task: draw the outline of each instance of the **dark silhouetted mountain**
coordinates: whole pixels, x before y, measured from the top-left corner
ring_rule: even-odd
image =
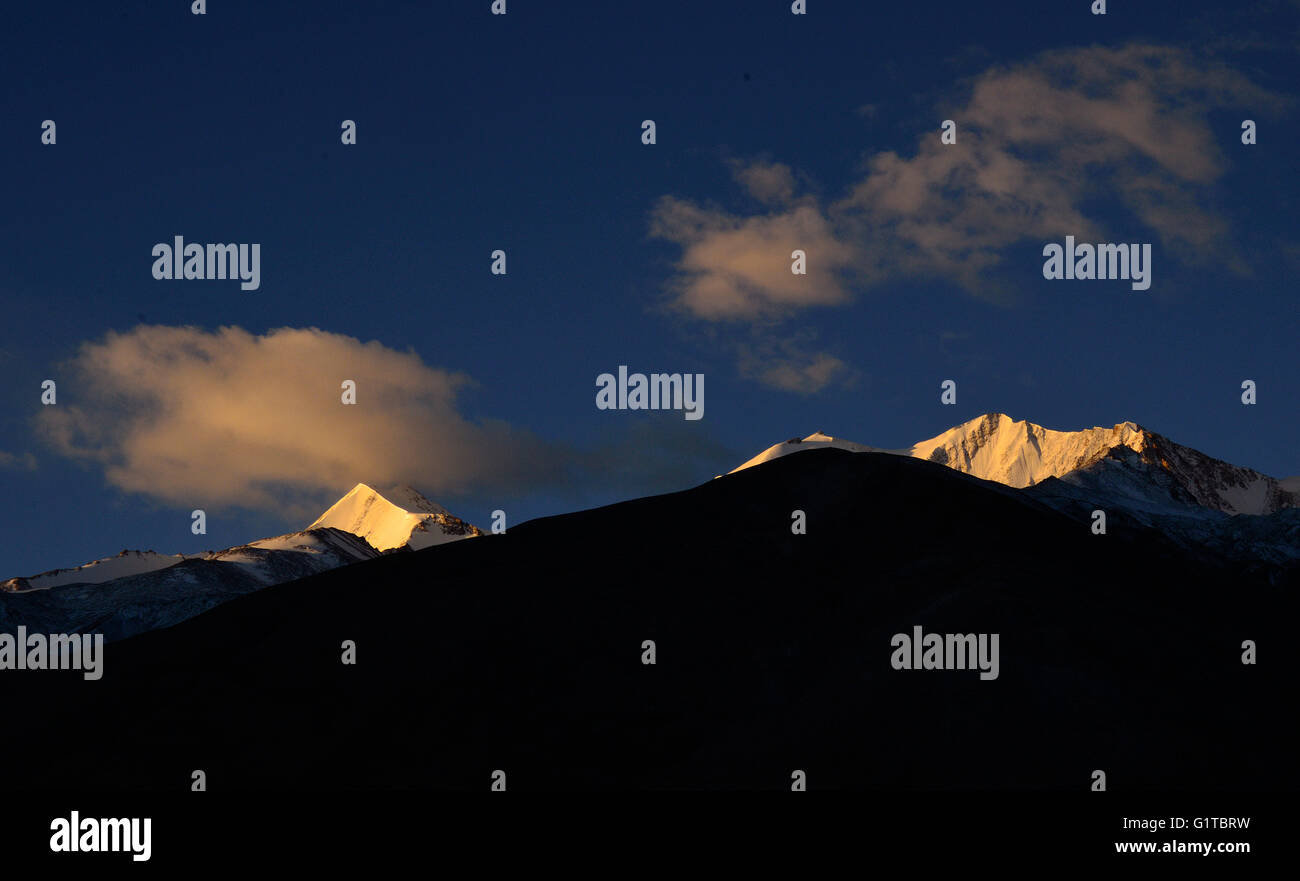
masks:
[[[1281,480],[1215,458],[1130,422],[1075,431],[1055,431],[998,413],[987,413],[905,449],[880,449],[818,433],[771,446],[731,473],[788,455],[826,448],[885,453],[925,459],[971,475],[1019,489],[1077,519],[1091,520],[1092,511],[1103,510],[1108,518],[1126,521],[1130,532],[1139,525],[1205,562],[1227,562],[1267,578],[1282,579],[1300,560],[1300,479]]]
[[[1298,780],[1290,706],[1295,670],[1296,572],[1271,579],[1193,557],[1149,528],[1116,517],[1105,536],[1025,494],[918,458],[823,449],[760,464],[690,490],[522,524],[503,535],[374,558],[240,597],[180,624],[108,645],[102,681],[86,681],[73,672],[0,672],[3,705],[21,712],[21,740],[11,751],[7,786],[189,789],[192,770],[203,769],[210,789],[428,787],[486,791],[493,770],[506,771],[509,789],[789,788],[792,771],[806,771],[809,789],[1069,789],[1087,798],[1093,770],[1105,770],[1110,790],[1294,789]],[[998,633],[1000,676],[983,682],[976,671],[894,670],[890,637],[916,626],[928,633]],[[1257,641],[1259,664],[1241,664],[1243,640]],[[344,640],[356,641],[356,665],[340,663]],[[807,535],[791,533],[795,510],[806,512]],[[657,664],[641,663],[644,640],[655,641]]]

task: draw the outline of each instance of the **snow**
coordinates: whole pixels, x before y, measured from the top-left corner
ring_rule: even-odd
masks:
[[[145,574],[169,568],[187,560],[202,560],[243,564],[261,569],[265,566],[268,551],[288,551],[311,554],[362,558],[367,555],[360,549],[340,548],[337,538],[332,543],[321,536],[329,534],[294,533],[265,539],[228,549],[189,555],[164,555],[149,551],[124,551],[116,556],[92,562],[76,568],[60,569],[30,577],[9,579],[2,588],[16,593],[60,587],[72,584],[102,584],[116,579]],[[267,581],[270,575],[258,571],[257,577]]]
[[[1244,486],[1226,486],[1219,490],[1220,495],[1229,507],[1232,513],[1245,513],[1256,514],[1267,513],[1268,502],[1271,488],[1268,479],[1264,478],[1251,481]]]
[[[402,485],[384,491],[383,495],[387,500],[409,512],[419,512],[446,515],[450,513],[447,509],[429,500],[417,491],[408,486]]]
[[[882,452],[906,455],[908,451],[900,450],[885,450],[829,436],[819,431],[801,439],[793,439],[770,447],[728,473],[734,473],[775,459],[791,453],[814,449],[834,448],[847,450],[851,452]]]
[[[999,413],[987,413],[907,448],[895,450],[878,448],[817,433],[803,439],[776,444],[736,468],[731,474],[789,454],[812,449],[832,447],[857,452],[879,452],[925,459],[986,480],[1017,488],[1032,487],[1051,477],[1073,480],[1086,473],[1090,486],[1135,499],[1145,493],[1156,506],[1198,507],[1230,514],[1265,515],[1300,503],[1300,477],[1280,481],[1247,468],[1232,465],[1171,441],[1132,422],[1072,431],[1056,431]]]
[[[430,501],[409,487],[398,487],[382,493],[360,482],[307,528],[334,527],[361,537],[378,550],[383,551],[409,544],[414,550],[459,539],[478,532],[457,534],[455,528],[446,529],[454,519],[446,509]]]
[[[322,531],[331,527],[359,537],[379,552],[409,544],[414,550],[481,534],[477,528],[463,522],[410,487],[396,487],[381,493],[364,484],[358,484],[304,531],[262,539],[238,547],[192,555],[164,555],[149,551],[128,551],[74,568],[58,569],[29,577],[12,578],[0,583],[0,590],[17,593],[76,584],[98,584],[160,570],[194,559],[241,564],[260,580],[270,584],[280,577],[267,567],[268,552],[291,551],[325,559],[360,559],[374,552],[362,544]]]
[[[235,564],[244,568],[245,574],[264,584],[274,584],[284,580],[285,566],[292,567],[294,571],[310,572],[376,556],[376,549],[357,539],[326,528],[317,529],[263,539],[244,545],[202,555],[203,560],[216,563]]]
[[[180,564],[98,583],[67,584],[50,590],[20,591],[0,597],[0,633],[11,632],[18,624],[37,625],[52,632],[103,632],[108,641],[181,622],[235,596],[378,557],[380,553],[359,537],[331,527],[259,540],[251,544],[188,556]]]
[[[1124,422],[1109,428],[1095,427],[1078,431],[1055,431],[998,413],[991,413],[969,421],[913,446],[908,453],[917,458],[932,459],[962,472],[1017,488],[1031,486],[1048,477],[1058,477],[1099,460],[1111,449],[1122,445],[1141,453],[1149,437],[1136,423]]]
[[[17,591],[40,590],[76,583],[87,583],[98,584],[118,578],[141,574],[170,567],[184,561],[184,555],[165,555],[150,551],[124,550],[117,555],[93,561],[74,568],[57,569],[25,578],[15,578],[5,582],[3,588]]]

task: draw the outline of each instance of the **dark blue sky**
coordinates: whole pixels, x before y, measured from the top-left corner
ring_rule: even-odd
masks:
[[[486,526],[495,507],[521,519],[696,484],[777,441],[816,430],[885,447],[905,446],[991,409],[1060,430],[1133,421],[1215,456],[1278,476],[1300,473],[1297,343],[1297,56],[1300,10],[1294,2],[1113,3],[1106,17],[1090,15],[1089,1],[872,3],[809,0],[809,15],[793,17],[788,2],[509,2],[506,17],[491,16],[488,2],[265,3],[212,0],[201,18],[178,0],[34,5],[8,10],[0,38],[0,161],[4,162],[0,356],[0,484],[5,488],[0,576],[25,575],[141,546],[171,552],[218,548],[306,525],[282,507],[140,492],[52,440],[39,422],[41,380],[59,380],[59,404],[127,418],[91,393],[71,365],[83,344],[146,326],[239,327],[254,335],[309,326],[415,355],[427,366],[470,376],[454,406],[470,425],[496,419],[575,466],[569,481],[468,479],[445,487],[414,484],[467,519]],[[1154,242],[1153,287],[1142,293],[1121,282],[1044,281],[1041,245],[1062,239],[1050,222],[980,247],[1000,260],[978,282],[897,256],[900,224],[838,204],[872,174],[871,158],[891,152],[910,162],[949,116],[964,129],[978,104],[971,95],[998,70],[1021,70],[1092,98],[1105,80],[1052,72],[1052,53],[1121,51],[1151,45],[1175,62],[1148,100],[1116,86],[1120,131],[1092,124],[1029,150],[1036,170],[1066,169],[1079,143],[1103,157],[1110,134],[1130,146],[1083,166],[1089,179],[1060,184],[1103,241]],[[789,166],[800,196],[854,252],[837,270],[840,301],[718,319],[681,306],[686,239],[650,235],[664,196],[700,208],[725,227],[786,210],[751,198],[733,172],[747,163]],[[704,373],[706,418],[596,410],[594,377],[623,363],[635,370]],[[261,289],[214,281],[154,281],[150,248],[177,235],[194,242],[261,242]],[[832,376],[791,389],[763,379],[767,361],[823,354],[836,365]],[[1163,134],[1182,143],[1129,150],[1144,111],[1175,113]],[[1185,172],[1199,133],[1208,137],[1211,170]],[[1037,111],[994,89],[1015,122],[1033,124]],[[968,183],[954,179],[952,201],[985,216]],[[342,478],[297,488],[327,499],[352,485]],[[190,535],[190,508],[209,510],[209,535]],[[958,381],[958,406],[939,405],[939,382]],[[490,275],[490,252],[508,251],[508,276]],[[1259,123],[1259,144],[1239,143],[1243,118]],[[1258,382],[1259,404],[1241,406],[1241,380]],[[357,146],[340,144],[341,120],[358,122]],[[57,145],[39,143],[43,119],[57,122]],[[640,122],[657,121],[657,144],[642,146]],[[1215,95],[1219,66],[1242,79]],[[1191,193],[1194,217],[1173,196]],[[258,452],[232,450],[234,464]]]

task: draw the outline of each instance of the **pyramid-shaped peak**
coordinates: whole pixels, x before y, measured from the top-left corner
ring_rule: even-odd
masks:
[[[363,537],[375,548],[382,551],[408,544],[423,546],[466,535],[465,525],[447,511],[412,488],[404,485],[380,491],[364,483],[358,483],[355,487],[330,507],[306,529],[335,528]],[[440,527],[435,530],[429,527],[428,520],[436,520]],[[448,524],[448,529],[442,529],[441,524]]]
[[[339,500],[339,502],[360,497],[375,496],[381,495],[376,489],[364,483],[357,483],[354,487],[342,496]]]
[[[394,507],[410,513],[425,513],[448,514],[448,510],[427,498],[409,485],[397,485],[381,490],[364,483],[358,483],[326,512],[326,514],[347,503],[374,504],[376,500],[381,500]],[[324,519],[324,514],[317,522]],[[313,524],[310,528],[315,528],[316,524]]]

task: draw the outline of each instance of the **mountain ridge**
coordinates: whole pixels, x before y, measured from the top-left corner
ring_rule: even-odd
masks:
[[[811,788],[1086,792],[1097,767],[1125,791],[1287,789],[1298,780],[1285,694],[1291,680],[1296,579],[1281,590],[1223,561],[1205,566],[1144,531],[1117,527],[1104,537],[1027,494],[919,459],[822,449],[814,455],[790,456],[691,489],[525,522],[501,535],[376,558],[241,596],[199,617],[107,646],[104,679],[91,684],[78,676],[0,677],[4,705],[28,707],[23,758],[10,771],[9,787],[174,790],[198,766],[226,790],[415,789],[486,791],[492,769],[503,769],[516,790],[789,789],[792,769],[805,769]],[[891,635],[916,627],[939,633],[1001,633],[1001,673],[993,683],[966,672],[890,669]],[[709,528],[677,530],[669,546],[646,547],[684,509]],[[1240,663],[1241,640],[1255,640],[1277,660],[1251,667]],[[87,738],[76,720],[93,717],[113,738]],[[343,640],[357,647],[357,664],[339,663]],[[806,512],[807,532],[792,532],[790,510]],[[658,646],[654,665],[642,661],[646,639]]]
[[[424,548],[482,534],[480,529],[463,521],[409,487],[396,487],[383,494],[359,483],[304,530],[256,540],[227,548],[192,554],[163,555],[152,551],[127,551],[80,566],[0,581],[0,632],[13,631],[20,624],[55,632],[82,632],[93,628],[113,640],[178,623],[239,595],[378,556]],[[414,511],[395,504],[388,496],[398,499]],[[383,546],[377,548],[367,536]]]
[[[263,547],[320,529],[335,528],[363,538],[378,551],[395,550],[408,543],[415,549],[459,538],[482,535],[482,530],[456,517],[409,486],[397,486],[382,494],[365,484],[359,483],[303,530],[256,540],[221,550],[209,550],[194,554],[161,554],[152,550],[124,550],[113,556],[101,558],[79,566],[53,569],[30,576],[15,576],[0,582],[0,592],[18,593],[77,584],[96,584],[168,568],[189,560],[215,560],[244,547]],[[348,523],[350,512],[358,506],[362,512]],[[368,533],[381,540],[382,547],[368,540]],[[404,508],[393,502],[393,497],[411,506]],[[401,534],[407,541],[391,541]]]
[[[968,474],[1023,490],[1051,477],[1065,480],[1108,459],[1124,464],[1141,465],[1154,486],[1162,486],[1162,507],[1202,508],[1227,514],[1269,514],[1300,505],[1300,492],[1290,490],[1291,480],[1283,481],[1242,466],[1234,465],[1173,441],[1132,421],[1074,431],[1057,431],[991,411],[904,449],[879,448],[818,433],[772,446],[734,469],[729,475],[785,455],[809,449],[832,447],[857,452],[879,452],[925,459]],[[1126,495],[1136,498],[1130,488]]]

